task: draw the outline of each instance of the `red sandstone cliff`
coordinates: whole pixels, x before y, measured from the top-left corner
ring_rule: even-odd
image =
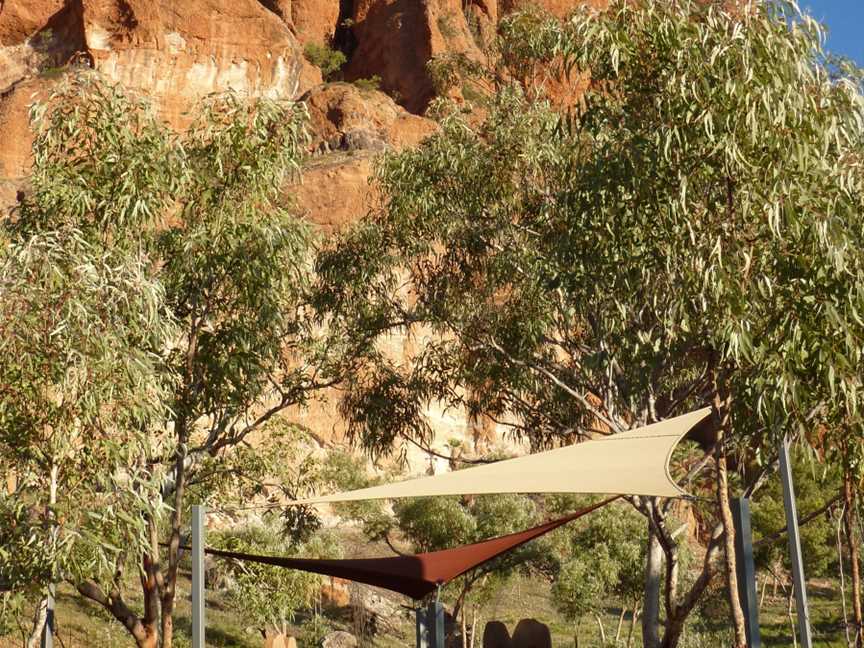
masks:
[[[110,79],[150,98],[166,121],[176,129],[185,127],[184,113],[206,94],[230,88],[252,95],[296,98],[307,102],[313,133],[313,150],[301,183],[284,188],[305,216],[326,231],[338,230],[361,216],[371,203],[369,180],[373,157],[386,148],[415,145],[435,129],[435,122],[421,116],[436,93],[426,65],[430,58],[454,52],[481,63],[485,60],[483,44],[491,38],[502,15],[529,4],[562,17],[583,0],[0,0],[0,218],[14,205],[16,193],[26,182],[30,161],[30,141],[27,112],[34,99],[43,98],[72,65],[89,65]],[[327,44],[342,50],[349,58],[341,73],[345,82],[322,84],[321,71],[305,59],[304,46]],[[326,436],[339,423],[331,407],[318,408],[301,416]],[[433,414],[444,438],[473,429],[467,421]],[[380,91],[352,84],[351,80],[380,78]],[[573,96],[572,88],[557,89],[562,96]],[[401,342],[394,339],[393,348],[398,354]]]

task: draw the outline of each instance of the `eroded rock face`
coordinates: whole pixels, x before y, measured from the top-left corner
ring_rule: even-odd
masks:
[[[356,45],[345,73],[347,79],[380,77],[382,90],[395,97],[397,101],[411,112],[422,113],[436,93],[427,65],[430,59],[449,54],[464,55],[468,60],[484,63],[485,47],[494,37],[498,23],[503,16],[514,11],[535,8],[562,19],[579,6],[588,5],[600,9],[608,5],[607,0],[354,0],[353,31]]]
[[[416,145],[437,129],[434,121],[409,113],[382,92],[362,89],[351,84],[339,82],[316,87],[302,97],[309,111],[313,138],[312,148],[318,152],[365,150],[381,150],[391,147],[399,148]]]
[[[66,0],[5,0],[0,9],[0,47],[24,43],[29,37],[45,28],[52,17],[63,9]]]
[[[302,62],[299,44],[283,21],[255,0],[199,0],[195,2],[176,2],[169,0],[81,0],[85,49],[92,55],[94,67],[112,80],[152,97],[165,117],[174,125],[182,126],[185,121],[183,114],[207,93],[232,89],[255,96],[293,97],[298,89]]]
[[[431,58],[446,53],[460,53],[471,59],[481,60],[483,55],[475,42],[459,0],[356,0],[354,10],[354,35],[357,41],[357,47],[346,70],[346,79],[381,77],[381,89],[396,97],[397,101],[413,113],[422,113],[436,93],[426,64]]]
[[[72,4],[66,4],[61,0],[6,0],[0,4],[0,93],[5,93],[16,83],[27,77],[34,76],[64,64],[82,50],[83,40],[79,10]]]
[[[32,156],[32,135],[29,125],[29,110],[34,101],[43,100],[47,98],[55,81],[47,78],[34,77],[20,81],[0,96],[0,171],[0,219],[8,217],[17,204],[18,193],[25,188],[30,171]]]
[[[340,18],[340,0],[292,0],[291,19],[298,40],[304,45],[308,43],[325,44],[330,44],[332,40]]]

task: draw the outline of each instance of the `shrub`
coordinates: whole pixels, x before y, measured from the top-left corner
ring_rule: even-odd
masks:
[[[369,78],[362,78],[354,80],[353,84],[362,90],[369,91],[380,89],[381,78],[377,74]]]
[[[347,61],[345,54],[339,50],[335,50],[326,44],[310,43],[304,47],[304,57],[311,63],[321,69],[322,77],[326,80],[331,80]]]

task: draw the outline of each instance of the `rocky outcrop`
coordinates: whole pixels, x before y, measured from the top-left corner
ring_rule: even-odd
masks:
[[[23,43],[32,35],[42,30],[53,16],[62,10],[65,4],[65,0],[44,0],[40,1],[32,0],[5,0],[0,9],[0,47],[8,46]]]
[[[381,90],[386,91],[411,112],[422,113],[435,95],[435,89],[426,63],[434,57],[447,53],[458,53],[475,60],[483,60],[483,55],[475,41],[462,8],[461,0],[355,0],[353,33],[358,44],[345,71],[347,79],[380,77]]]
[[[491,41],[501,17],[514,11],[533,8],[563,19],[581,4],[603,9],[609,0],[423,0],[354,0],[353,35],[356,45],[345,71],[346,80],[379,77],[381,88],[411,112],[422,113],[437,92],[427,65],[431,59],[447,55],[459,55],[470,61],[482,63],[486,61],[486,47]]]
[[[35,77],[18,82],[0,96],[0,131],[3,135],[0,139],[0,218],[6,217],[15,205],[18,191],[22,189],[29,174],[32,157],[32,135],[29,125],[29,109],[35,101],[47,99],[54,81],[49,78]]]
[[[302,97],[309,111],[313,138],[313,150],[319,152],[365,150],[381,150],[391,147],[398,148],[415,145],[436,130],[435,122],[409,113],[394,102],[392,98],[381,92],[359,88],[353,84],[341,82],[318,86]]]
[[[169,123],[182,127],[185,123],[184,113],[207,93],[232,89],[255,96],[295,97],[301,89],[301,76],[305,66],[300,44],[284,20],[256,0],[200,0],[179,3],[172,0],[69,0],[65,4],[59,0],[5,0],[0,11],[0,91],[25,78],[54,70],[78,56],[112,80],[152,98]],[[308,69],[305,76],[308,86],[319,81]]]
[[[372,209],[377,198],[370,182],[375,156],[387,149],[414,146],[436,130],[435,123],[420,116],[437,93],[428,66],[430,59],[455,54],[475,62],[485,63],[484,44],[492,38],[502,15],[526,5],[520,0],[135,0],[0,0],[0,133],[0,218],[7,213],[29,172],[31,139],[27,115],[32,100],[45,97],[73,60],[95,68],[111,80],[151,99],[162,116],[178,130],[187,124],[186,112],[208,93],[232,89],[254,96],[302,97],[310,112],[314,154],[300,181],[285,188],[285,195],[323,234],[342,230]],[[475,449],[493,446],[497,441],[491,422],[468,420],[462,413],[430,407],[429,418],[442,442],[454,437],[472,440]],[[342,73],[347,82],[322,85],[320,70],[306,61],[302,49],[309,44],[338,46],[350,57]],[[345,430],[333,404],[336,396],[328,403],[316,403],[291,418],[326,438],[339,438]],[[563,101],[578,95],[571,82],[545,78],[535,81]],[[581,0],[524,0],[560,17],[569,12]],[[386,343],[395,358],[410,358],[413,341],[396,337]],[[382,92],[356,86],[349,81],[379,77]]]
[[[302,180],[287,189],[288,198],[294,201],[305,217],[326,233],[340,231],[367,213],[374,203],[374,190],[369,181],[375,155],[386,149],[414,146],[437,129],[434,121],[409,113],[381,92],[359,88],[349,83],[340,82],[318,86],[301,97],[308,109],[313,137],[311,147],[316,156],[304,169]]]
[[[183,125],[184,115],[202,96],[212,92],[230,89],[256,96],[293,97],[298,89],[303,57],[298,42],[285,23],[255,0],[198,0],[194,2],[177,2],[166,0],[81,0],[85,50],[92,56],[93,66],[111,79],[154,99],[164,116],[173,124]]]

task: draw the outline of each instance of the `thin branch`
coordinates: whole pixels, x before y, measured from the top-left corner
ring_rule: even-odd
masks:
[[[839,494],[824,504],[823,506],[804,517],[799,520],[799,526],[803,526],[827,511],[841,499]],[[788,533],[788,525],[781,529],[769,535],[762,538],[758,541],[753,543],[754,550],[760,547],[776,542]]]
[[[449,457],[439,453],[424,445],[407,435],[403,434],[399,435],[407,441],[413,444],[421,450],[433,456],[450,461],[454,461],[466,464],[489,464],[494,463],[498,460],[480,459],[464,459],[457,457]]]
[[[507,358],[511,363],[530,369],[543,375],[568,394],[577,400],[597,418],[617,432],[623,431],[622,427],[589,402],[586,397],[575,390],[564,382],[553,373],[547,369],[535,363],[531,363],[515,358],[494,341],[489,341],[489,345]]]

